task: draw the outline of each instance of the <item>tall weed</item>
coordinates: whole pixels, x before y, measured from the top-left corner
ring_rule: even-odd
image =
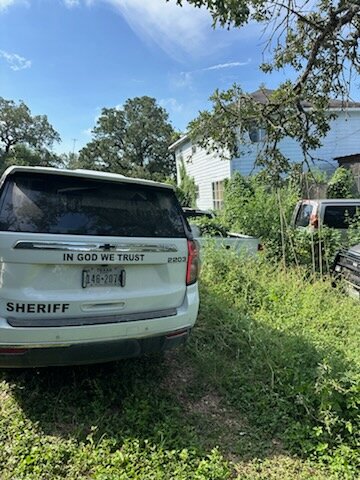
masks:
[[[251,418],[254,425],[267,431],[270,437],[280,437],[288,449],[303,455],[314,456],[350,478],[354,475],[360,461],[359,443],[360,439],[360,350],[358,342],[360,331],[360,312],[359,305],[332,288],[329,280],[309,279],[307,271],[301,268],[284,269],[263,258],[251,259],[209,249],[206,253],[202,277],[202,309],[197,335],[193,338],[194,354],[202,360],[203,367],[233,404]]]

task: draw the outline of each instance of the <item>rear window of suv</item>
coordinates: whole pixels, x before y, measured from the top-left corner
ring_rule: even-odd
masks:
[[[94,180],[80,177],[35,173],[17,173],[7,178],[0,197],[0,231],[81,235],[144,237],[165,237],[170,238],[185,237],[184,222],[180,206],[172,189],[136,184]]]

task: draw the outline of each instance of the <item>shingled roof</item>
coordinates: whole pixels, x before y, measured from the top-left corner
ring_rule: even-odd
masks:
[[[254,92],[250,94],[253,99],[259,103],[263,104],[267,103],[269,98],[274,91],[275,90],[265,89],[259,89]],[[329,108],[335,108],[339,109],[346,108],[360,108],[360,102],[345,101],[341,100],[331,99],[329,102]],[[311,103],[306,101],[301,104],[305,107],[311,107]]]
[[[351,109],[360,108],[360,102],[344,101],[343,100],[331,99],[329,102],[329,109]],[[270,97],[274,90],[263,88],[250,93],[250,95],[253,99],[259,103],[264,104],[268,103]],[[168,150],[173,151],[179,146],[189,140],[189,136],[187,132],[178,140],[171,145]],[[303,107],[307,108],[311,108],[311,103],[306,101],[302,102]]]

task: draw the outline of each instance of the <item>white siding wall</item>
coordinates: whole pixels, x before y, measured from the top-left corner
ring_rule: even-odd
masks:
[[[323,141],[323,147],[311,153],[320,160],[317,162],[318,168],[327,168],[333,166],[337,167],[337,162],[332,161],[336,157],[360,153],[360,111],[339,112],[338,118],[331,122],[331,129],[326,137]],[[238,171],[244,175],[249,175],[255,172],[254,167],[256,157],[261,144],[245,145],[242,148],[242,155],[238,158],[232,160],[231,171]],[[289,138],[283,140],[280,145],[283,153],[294,162],[300,162],[302,159],[301,151],[297,143]]]
[[[194,178],[196,184],[199,190],[199,195],[197,201],[197,207],[201,209],[213,209],[212,186],[212,182],[219,181],[230,177],[230,161],[226,160],[222,160],[214,153],[209,154],[203,149],[197,146],[195,153],[192,153],[192,145],[190,141],[187,141],[175,150],[178,178],[179,183],[179,167],[182,157],[188,175]]]
[[[349,155],[357,153],[360,153],[360,111],[355,111],[351,112],[340,112],[337,119],[332,122],[331,130],[323,142],[323,146],[313,154],[323,160],[328,160],[336,157]]]
[[[242,146],[243,155],[231,161],[221,160],[217,155],[212,153],[208,154],[204,149],[197,147],[196,152],[192,153],[192,145],[190,140],[183,143],[175,150],[178,175],[179,180],[179,166],[182,157],[188,174],[195,179],[195,182],[199,189],[199,197],[197,201],[198,208],[205,209],[213,209],[212,182],[219,181],[230,177],[235,170],[244,175],[249,175],[255,172],[254,166],[257,153],[262,144],[251,144]],[[319,168],[326,168],[336,167],[338,163],[332,160],[336,157],[360,153],[360,111],[339,112],[338,118],[332,121],[331,130],[323,141],[323,146],[312,154],[323,161],[317,163]],[[300,162],[302,158],[301,150],[295,141],[289,138],[281,141],[281,151],[294,162]]]

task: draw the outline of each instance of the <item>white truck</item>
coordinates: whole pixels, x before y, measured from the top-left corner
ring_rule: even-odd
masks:
[[[194,236],[194,239],[203,247],[209,244],[215,244],[216,248],[233,249],[237,251],[252,255],[256,254],[261,248],[260,240],[255,237],[234,232],[224,232],[221,236],[220,234],[214,235],[202,235],[201,230],[197,224],[193,222],[194,219],[203,218],[211,219],[216,218],[213,212],[209,211],[194,209],[185,207],[183,210],[188,221]]]

